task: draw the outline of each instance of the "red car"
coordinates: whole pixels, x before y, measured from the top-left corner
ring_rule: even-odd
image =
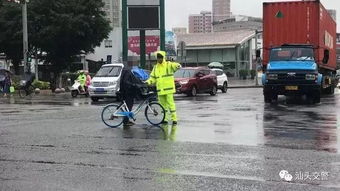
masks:
[[[199,93],[210,93],[210,95],[216,95],[217,91],[217,78],[214,72],[209,69],[201,67],[189,67],[185,68],[182,68],[177,71],[174,75],[175,79],[176,91],[178,93],[182,93],[186,94],[190,96],[195,96]]]

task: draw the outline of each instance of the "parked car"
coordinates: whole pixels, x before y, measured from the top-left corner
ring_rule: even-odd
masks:
[[[112,64],[107,64],[103,65],[92,79],[91,84],[88,88],[90,97],[91,97],[92,101],[96,102],[100,99],[113,97],[117,97],[115,92],[119,91],[119,82],[124,65],[120,63],[116,63]]]
[[[218,90],[219,89],[223,92],[221,93],[226,93],[228,88],[228,78],[227,76],[222,69],[214,68],[213,68],[210,70],[214,71],[217,77]]]
[[[210,95],[216,95],[217,91],[217,78],[213,71],[209,69],[200,67],[190,67],[186,68],[182,68],[175,72],[174,76],[175,78],[176,89],[176,93],[180,93],[179,94],[183,93],[188,95],[189,96],[195,96],[199,93],[210,93]]]

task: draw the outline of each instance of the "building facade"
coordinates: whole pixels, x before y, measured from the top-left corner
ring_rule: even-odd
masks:
[[[176,27],[172,29],[172,31],[175,35],[186,34],[187,34],[187,28],[185,27]]]
[[[206,66],[212,62],[219,62],[223,64],[226,72],[228,76],[235,77],[239,77],[239,71],[243,69],[248,70],[255,69],[256,67],[254,62],[255,54],[255,47],[254,42],[255,32],[248,30],[242,30],[238,31],[233,31],[214,33],[196,33],[192,34],[180,35],[177,38],[177,43],[184,41],[186,44],[186,55],[184,56],[179,55],[177,58],[178,63],[179,61],[184,66],[190,67],[201,66]]]
[[[213,22],[217,22],[228,18],[231,16],[230,5],[230,0],[212,0],[212,6]]]
[[[197,14],[189,15],[189,33],[208,33],[212,32],[212,13],[208,11],[203,11],[199,14]]]
[[[218,22],[214,22],[213,25],[213,31],[216,32],[220,32],[234,30],[244,30],[242,29],[256,30],[260,31],[262,30],[263,20],[260,18],[250,17],[246,16],[236,15],[224,20]]]

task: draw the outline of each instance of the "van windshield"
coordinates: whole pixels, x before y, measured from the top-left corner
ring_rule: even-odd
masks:
[[[121,66],[104,66],[106,67],[101,67],[100,69],[95,76],[96,77],[118,77],[120,75],[122,68]]]

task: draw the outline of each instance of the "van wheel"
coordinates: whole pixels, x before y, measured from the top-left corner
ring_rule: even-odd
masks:
[[[95,97],[91,97],[91,100],[94,102],[98,102],[99,98]]]
[[[222,93],[226,93],[228,88],[228,86],[227,82],[224,82],[224,83],[221,90],[222,90]]]

